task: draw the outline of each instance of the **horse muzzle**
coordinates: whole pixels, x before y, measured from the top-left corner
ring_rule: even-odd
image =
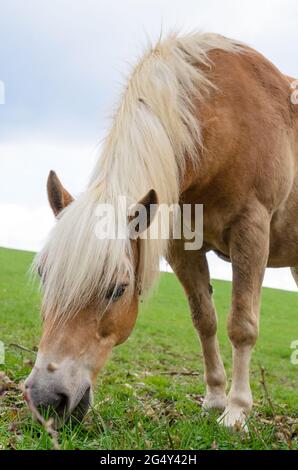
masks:
[[[59,425],[72,418],[76,421],[82,421],[92,402],[92,385],[87,373],[79,367],[74,365],[71,360],[65,361],[58,365],[53,363],[42,364],[46,362],[39,357],[31,373],[25,382],[25,393],[27,400],[37,409],[44,414],[49,415],[54,417],[55,423]]]

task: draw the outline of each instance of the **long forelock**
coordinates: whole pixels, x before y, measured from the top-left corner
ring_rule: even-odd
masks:
[[[96,226],[98,219],[95,214],[99,203],[97,196],[87,191],[64,211],[51,233],[48,241],[41,252],[36,257],[34,263],[35,269],[40,272],[42,277],[43,303],[43,312],[54,317],[70,317],[94,302],[102,303],[111,287],[123,282],[127,283],[130,295],[132,295],[135,280],[134,265],[130,241],[128,237],[120,239],[99,239],[96,235]]]

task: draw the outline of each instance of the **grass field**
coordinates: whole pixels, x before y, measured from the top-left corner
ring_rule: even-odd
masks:
[[[202,396],[204,392],[201,350],[191,322],[185,297],[175,277],[170,274],[162,274],[159,288],[151,300],[142,306],[136,327],[130,339],[123,345],[116,348],[110,361],[99,377],[93,406],[82,425],[76,426],[67,425],[59,433],[60,446],[64,449],[273,449],[298,449],[298,366],[291,363],[291,342],[298,339],[298,294],[264,288],[261,318],[261,334],[252,359],[251,376],[255,405],[249,424],[250,434],[232,433],[216,425],[216,412],[203,416],[201,409]],[[40,336],[39,295],[28,283],[26,273],[32,259],[31,253],[0,249],[0,338],[5,344],[6,360],[0,369],[11,381],[9,388],[0,398],[0,449],[49,449],[53,446],[46,432],[33,421],[16,386],[29,374],[35,354],[20,350],[15,344],[35,350]],[[219,336],[224,362],[230,379],[231,373],[231,348],[227,337],[225,324],[229,307],[231,286],[229,282],[213,281],[214,293],[219,319]],[[265,371],[265,387],[260,383],[262,366]]]

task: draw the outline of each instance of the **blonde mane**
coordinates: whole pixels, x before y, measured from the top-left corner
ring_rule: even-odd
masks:
[[[102,154],[95,168],[87,190],[63,212],[42,252],[36,257],[35,266],[42,271],[44,289],[43,312],[59,317],[74,314],[96,298],[102,298],[113,283],[125,281],[130,283],[132,293],[135,280],[135,273],[131,255],[129,238],[121,240],[99,240],[95,235],[96,218],[95,211],[98,203],[110,203],[116,207],[118,196],[126,196],[137,202],[152,188],[156,190],[160,203],[171,204],[179,202],[179,184],[185,168],[186,156],[194,162],[198,162],[198,146],[202,144],[201,139],[200,124],[195,114],[195,104],[197,100],[202,100],[213,86],[199,66],[211,66],[208,54],[212,49],[220,49],[231,52],[238,52],[239,44],[215,34],[193,33],[185,36],[171,35],[146,53],[134,70],[125,90],[121,103],[103,147]],[[137,275],[143,293],[148,292],[158,274],[160,257],[165,256],[168,240],[142,240],[140,269]]]

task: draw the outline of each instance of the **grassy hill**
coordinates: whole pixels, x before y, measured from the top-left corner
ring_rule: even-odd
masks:
[[[261,318],[261,334],[252,359],[251,375],[255,406],[249,424],[250,432],[247,436],[240,433],[232,434],[216,424],[216,412],[203,417],[200,406],[204,388],[201,350],[190,317],[186,300],[181,287],[173,274],[162,274],[159,288],[154,295],[141,309],[136,327],[130,339],[123,345],[116,348],[110,361],[100,376],[95,394],[94,406],[82,425],[76,427],[66,426],[60,432],[59,441],[63,449],[156,449],[160,448],[205,449],[243,449],[298,448],[298,366],[291,363],[291,342],[298,339],[298,294],[264,288]],[[12,381],[11,388],[0,399],[0,448],[23,449],[51,449],[51,442],[46,433],[38,425],[34,424],[18,390],[15,386],[28,375],[34,361],[34,354],[20,349],[16,344],[32,350],[36,349],[40,337],[39,294],[28,282],[27,271],[33,257],[31,253],[5,249],[0,249],[0,340],[4,342],[6,351],[6,361],[0,368]],[[214,295],[219,317],[219,337],[224,361],[229,379],[231,376],[231,350],[226,331],[226,319],[229,308],[231,284],[223,281],[213,281]],[[264,371],[269,398],[260,382],[262,366]]]

